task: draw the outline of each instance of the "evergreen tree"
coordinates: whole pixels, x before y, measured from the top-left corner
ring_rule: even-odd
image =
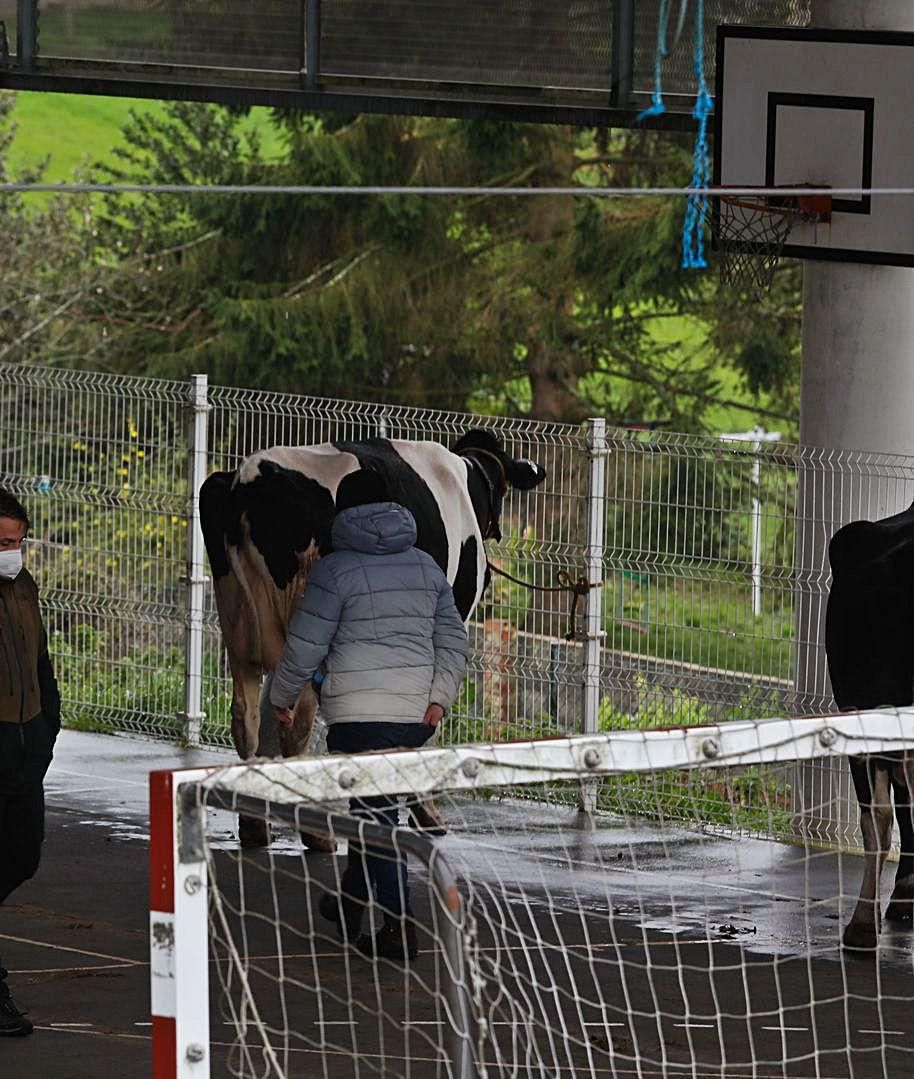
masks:
[[[753,392],[773,392],[783,415],[795,415],[799,331],[797,270],[782,273],[765,308],[719,287],[713,274],[679,269],[683,199],[601,199],[588,196],[436,196],[186,195],[111,197],[100,222],[90,212],[73,251],[93,250],[93,273],[82,275],[83,298],[73,309],[68,331],[92,366],[175,377],[206,370],[214,381],[319,395],[523,414],[573,423],[594,412],[618,420],[661,416],[677,429],[699,430],[708,407],[726,396],[719,378],[724,364],[740,372]],[[284,153],[268,161],[254,136],[242,134],[242,114],[215,106],[172,102],[163,117],[131,116],[117,165],[103,179],[178,184],[561,186],[684,184],[690,173],[689,138],[642,132],[597,132],[547,126],[380,116],[283,114]]]
[[[40,205],[29,204],[29,196],[16,192],[0,192],[0,234],[3,238],[3,256],[0,260],[0,362],[36,362],[75,363],[83,353],[74,324],[92,286],[84,271],[90,262],[85,239],[91,239],[91,226],[78,224],[80,215],[90,212],[87,200],[81,199],[74,203],[61,198]],[[8,152],[16,129],[12,119],[15,95],[0,90],[0,182],[34,183],[41,180],[43,166],[12,177],[7,164]]]

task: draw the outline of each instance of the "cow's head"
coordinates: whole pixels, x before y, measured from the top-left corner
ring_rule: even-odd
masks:
[[[453,448],[453,452],[465,458],[470,464],[470,492],[483,538],[501,539],[499,521],[504,494],[509,486],[523,491],[531,489],[545,480],[546,472],[542,466],[528,459],[514,459],[509,456],[497,436],[487,429],[472,429],[462,436]]]

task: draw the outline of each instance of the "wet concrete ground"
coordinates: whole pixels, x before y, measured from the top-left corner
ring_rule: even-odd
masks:
[[[914,1075],[914,981],[911,934],[888,931],[877,960],[845,960],[838,947],[840,929],[859,882],[861,860],[758,841],[711,838],[681,829],[605,822],[593,832],[575,828],[573,818],[538,817],[536,806],[505,804],[453,807],[462,822],[442,844],[446,855],[476,888],[481,903],[509,913],[512,937],[537,935],[542,943],[533,960],[494,930],[482,926],[477,947],[515,994],[489,1000],[493,1035],[486,1055],[499,1054],[520,1075],[873,1077]],[[210,751],[180,752],[160,743],[63,731],[47,785],[48,833],[41,870],[0,909],[0,948],[17,999],[37,1025],[32,1039],[0,1041],[0,1077],[74,1079],[104,1075],[127,1078],[151,1075],[148,972],[147,775],[151,769],[228,762],[232,755]],[[310,888],[333,887],[336,860],[327,854],[300,858],[297,841],[288,835],[275,846],[281,868],[271,888],[249,896],[243,920],[255,980],[267,993],[263,1019],[280,1029],[284,1006],[300,1036],[287,1042],[281,1055],[290,1076],[444,1075],[435,1033],[442,1011],[434,995],[441,978],[440,956],[423,935],[414,976],[374,968],[324,936],[310,936],[304,910],[302,872],[311,876]],[[238,860],[227,819],[216,819],[216,869],[237,882],[239,865],[250,883],[268,863],[263,853]],[[213,1076],[224,1075],[234,1030],[220,1011],[213,968]],[[575,1013],[566,1038],[532,1054],[526,1042],[547,1027],[562,1028],[561,1007]],[[279,911],[285,924],[283,983],[279,983],[273,922]],[[428,904],[417,873],[414,885],[418,920],[428,924]],[[269,1074],[255,1052],[244,1074]],[[323,1058],[312,1046],[323,1039]]]

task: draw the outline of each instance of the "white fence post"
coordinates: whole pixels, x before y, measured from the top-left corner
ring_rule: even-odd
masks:
[[[605,418],[589,419],[588,444],[590,462],[589,469],[587,527],[587,545],[585,551],[585,573],[589,586],[585,600],[583,660],[583,734],[596,733],[598,728],[602,658],[602,646],[605,635],[602,625],[602,583],[604,571],[605,509],[606,457],[608,453]],[[589,814],[596,809],[597,782],[582,784],[581,810]]]
[[[208,383],[206,374],[192,375],[189,383],[191,403],[189,469],[188,473],[187,586],[185,668],[185,697],[183,714],[184,738],[189,745],[199,745],[202,721],[205,717],[202,707],[203,628],[204,622],[204,588],[206,579],[205,551],[199,516],[199,490],[207,475],[208,397]]]
[[[780,432],[769,432],[757,425],[753,430],[739,433],[727,433],[719,436],[722,440],[749,441],[752,445],[753,460],[751,474],[752,503],[751,508],[752,584],[752,610],[754,616],[759,617],[762,612],[762,550],[760,484],[761,475],[760,464],[760,448],[762,442],[770,443],[780,441],[781,437]]]

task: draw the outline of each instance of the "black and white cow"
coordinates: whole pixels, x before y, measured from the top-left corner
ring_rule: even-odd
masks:
[[[201,522],[213,578],[217,609],[233,680],[232,736],[241,759],[251,758],[258,749],[260,688],[262,675],[274,669],[285,642],[288,626],[315,559],[329,552],[336,488],[343,477],[365,466],[382,474],[393,497],[411,511],[417,522],[417,545],[434,557],[452,584],[456,605],[466,621],[489,580],[483,540],[500,537],[499,520],[503,497],[508,487],[529,490],[545,479],[545,469],[530,460],[512,459],[492,432],[475,428],[459,438],[452,451],[437,442],[376,439],[295,447],[279,446],[252,454],[233,473],[217,472],[207,478],[200,491]],[[318,702],[309,686],[296,704],[292,728],[280,732],[280,748],[284,757],[302,752],[308,743]]]
[[[832,581],[826,615],[826,653],[834,698],[841,711],[852,711],[889,706],[909,706],[914,698],[914,505],[901,513],[877,522],[855,521],[836,532],[829,546]],[[901,849],[894,889],[884,915],[887,920],[911,926],[914,913],[914,822],[912,818],[912,793],[914,789],[914,754],[891,753],[848,758],[858,803],[865,851],[865,869],[859,900],[842,939],[847,948],[875,949],[881,922],[879,888],[882,869],[892,839],[893,809],[899,825]]]

